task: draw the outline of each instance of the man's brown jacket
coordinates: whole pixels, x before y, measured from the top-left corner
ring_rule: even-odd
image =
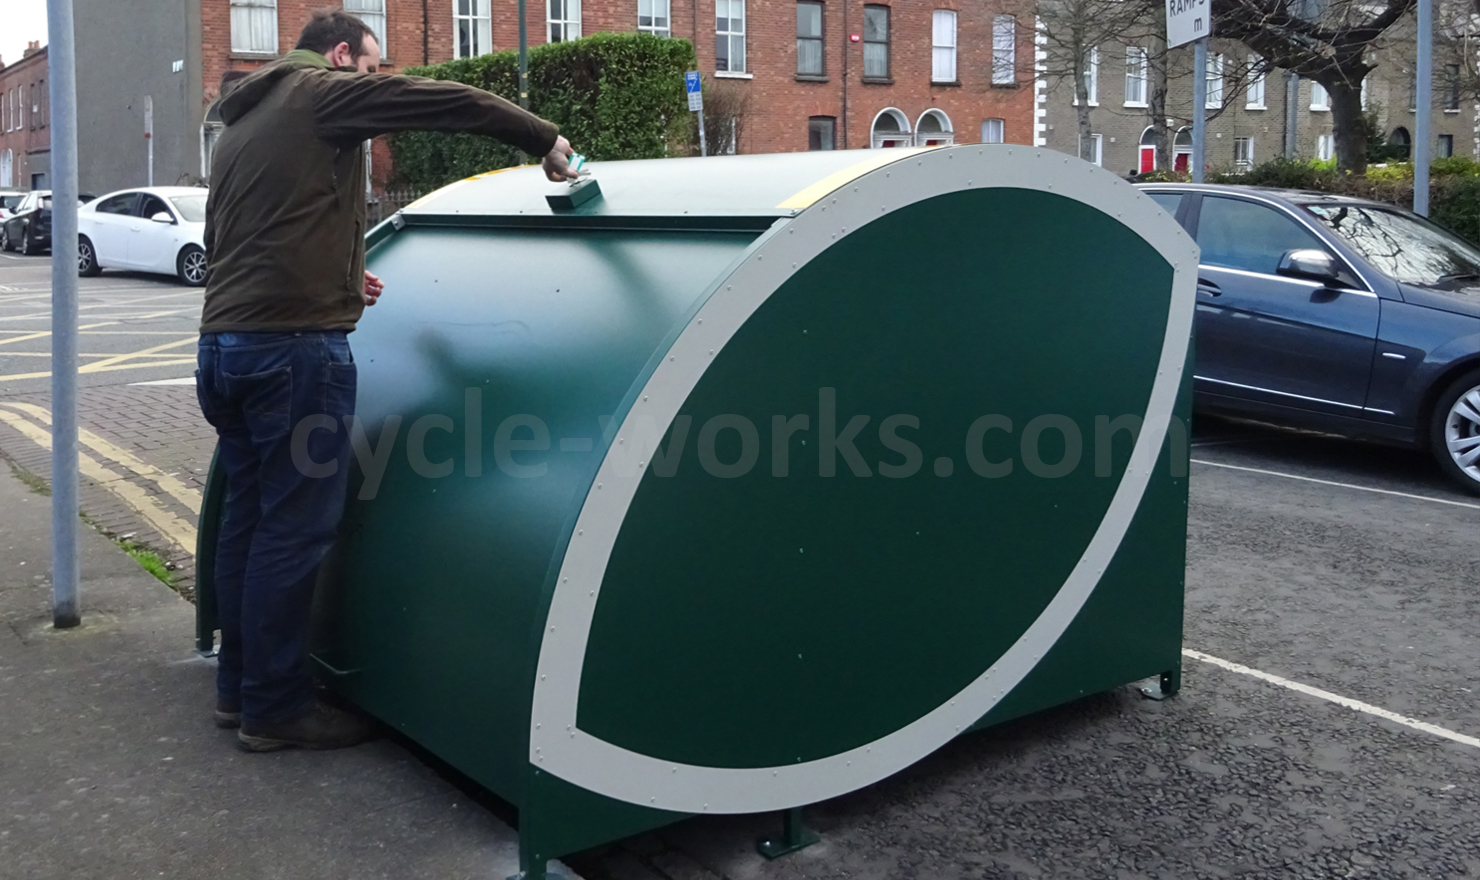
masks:
[[[383,134],[418,129],[474,133],[494,137],[540,158],[554,148],[557,127],[486,91],[456,83],[389,74],[366,74],[335,68],[319,53],[298,50],[238,81],[219,103],[224,126],[214,154],[204,242],[211,262],[200,332],[352,330],[363,310],[364,236],[366,229],[364,140]]]

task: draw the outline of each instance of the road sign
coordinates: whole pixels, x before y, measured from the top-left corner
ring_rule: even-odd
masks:
[[[1173,48],[1211,35],[1210,0],[1166,0],[1167,8],[1167,37],[1168,47]]]
[[[699,71],[687,71],[685,75],[685,84],[689,105],[689,111],[694,112],[702,111],[703,106],[703,98]]]

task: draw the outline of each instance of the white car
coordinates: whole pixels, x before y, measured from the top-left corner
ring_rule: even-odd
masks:
[[[6,220],[13,216],[15,210],[25,198],[26,192],[21,190],[0,188],[0,221]]]
[[[196,187],[148,187],[110,193],[83,206],[78,213],[79,237],[78,264],[80,276],[95,277],[104,267],[176,275],[185,285],[202,286],[206,280],[207,260],[203,242],[208,190]]]

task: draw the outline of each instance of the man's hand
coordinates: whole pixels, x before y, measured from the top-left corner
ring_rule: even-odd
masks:
[[[364,274],[365,280],[362,296],[364,303],[367,307],[375,305],[384,289],[384,284],[378,277],[367,270]]]
[[[552,182],[562,182],[576,179],[579,175],[568,167],[573,150],[567,139],[562,136],[557,136],[554,148],[543,158],[543,169],[548,179]]]

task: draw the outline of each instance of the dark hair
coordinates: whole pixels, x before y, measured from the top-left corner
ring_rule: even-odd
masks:
[[[357,59],[365,54],[364,41],[365,36],[374,37],[374,32],[362,20],[340,9],[321,9],[313,12],[301,33],[295,49],[304,49],[326,54],[334,49],[339,43],[346,43],[350,46],[352,57]]]

